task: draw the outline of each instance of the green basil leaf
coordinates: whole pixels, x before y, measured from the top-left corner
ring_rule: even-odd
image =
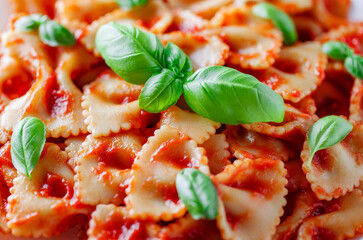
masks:
[[[122,25],[112,22],[100,27],[96,36],[96,45],[103,58],[111,69],[128,82],[135,84],[144,84],[153,74],[160,73],[163,68],[164,47],[155,34],[144,32],[130,25]]]
[[[217,215],[218,207],[218,200],[216,188],[210,178],[206,175],[198,170],[191,168],[185,168],[177,175],[176,182],[176,186],[179,198],[183,201],[188,210],[188,211],[195,220],[200,219],[215,219]]]
[[[36,14],[30,14],[32,15],[24,16],[22,17],[17,20],[14,25],[15,29],[24,32],[30,32],[35,30],[39,28],[40,24],[41,24],[49,19],[48,18],[46,15]]]
[[[350,55],[353,54],[353,51],[344,43],[336,41],[330,41],[325,43],[324,43],[322,47],[322,51],[328,55],[332,58],[338,60],[343,60]]]
[[[353,128],[352,124],[343,118],[338,116],[330,115],[332,116],[327,116],[320,119],[309,129],[307,140],[309,145],[310,151],[310,155],[308,163],[308,166],[310,166],[314,155],[317,151],[331,147],[340,142],[351,132]]]
[[[162,72],[151,77],[146,83],[140,94],[139,99],[139,107],[144,110],[151,113],[158,113],[167,109],[176,103],[182,94],[183,88],[183,81],[175,77],[175,75],[172,71],[168,69],[164,69]]]
[[[354,54],[349,56],[345,59],[345,60],[344,64],[346,69],[351,75],[360,79],[363,80],[363,59],[361,56]]]
[[[174,72],[178,78],[183,79],[183,80],[190,76],[193,72],[193,68],[192,63],[190,59],[179,47],[174,44],[170,42],[169,42],[165,48],[164,57],[165,66]]]
[[[253,14],[259,17],[272,20],[272,21],[276,27],[280,29],[283,35],[284,42],[286,45],[290,45],[296,42],[297,40],[297,33],[295,25],[291,17],[282,10],[272,4],[268,3],[259,3],[254,6],[252,10]]]
[[[283,98],[266,85],[262,83],[252,76],[247,74],[244,74],[234,69],[221,66],[209,66],[198,70],[193,75],[189,77],[187,81],[184,85],[184,97],[189,106],[198,114],[214,121],[226,124],[235,125],[243,123],[266,122],[282,122],[284,117],[285,110]]]
[[[39,160],[45,143],[46,137],[45,138],[46,132],[45,125],[42,121],[37,118],[33,117],[27,117],[17,124],[17,125],[14,129],[13,134],[11,140],[11,152],[12,162],[15,168],[19,171],[24,174],[30,179],[31,177],[31,173],[37,164]]]
[[[131,9],[135,7],[145,5],[147,2],[147,0],[116,0],[116,1],[122,8],[127,9],[125,10]]]
[[[58,46],[73,46],[76,42],[74,35],[66,29],[66,28],[55,21],[51,20],[48,20],[40,25],[39,30],[39,36],[43,43],[53,47]]]

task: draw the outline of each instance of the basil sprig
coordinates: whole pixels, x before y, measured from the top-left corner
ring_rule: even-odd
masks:
[[[215,121],[228,124],[235,124],[259,122],[282,122],[284,115],[284,102],[281,96],[255,78],[251,76],[229,68],[220,66],[212,66],[200,69],[193,75],[192,63],[188,56],[178,47],[172,43],[168,43],[165,49],[155,34],[143,32],[131,25],[122,25],[112,22],[100,27],[96,36],[96,45],[109,67],[125,80],[133,84],[145,84],[139,98],[139,107],[147,112],[157,113],[165,110],[176,103],[179,98],[183,93],[187,102],[196,113]]]
[[[327,116],[320,119],[311,127],[308,133],[307,140],[309,145],[310,151],[310,156],[308,162],[308,166],[310,166],[314,155],[317,151],[331,147],[340,142],[352,131],[353,125],[342,117],[331,115],[332,116]]]
[[[284,102],[281,96],[259,81],[254,77],[250,75],[242,73],[234,69],[220,66],[212,66],[200,69],[193,74],[187,81],[184,86],[184,97],[189,106],[196,112],[202,116],[215,121],[228,124],[235,125],[243,123],[264,122],[282,122],[284,117]]]
[[[11,140],[11,154],[12,162],[15,168],[19,171],[24,174],[31,180],[31,173],[37,164],[40,158],[45,142],[46,138],[46,134],[45,125],[42,121],[37,118],[33,117],[27,117],[17,124],[14,129],[13,134]]]
[[[284,42],[286,45],[290,45],[296,42],[297,40],[297,31],[294,23],[290,16],[287,14],[282,10],[272,4],[268,3],[260,3],[255,5],[252,9],[253,14],[261,18],[268,19],[269,19],[273,22],[276,27],[280,29],[283,35]]]
[[[210,178],[206,175],[198,170],[191,168],[185,168],[177,175],[176,182],[176,186],[179,198],[181,199],[187,208],[193,219],[197,220],[200,219],[215,219],[217,215],[218,207],[218,200],[216,188]]]
[[[127,10],[132,9],[132,8],[144,5],[147,3],[147,0],[116,0],[117,3],[123,8]]]
[[[63,26],[55,21],[51,20],[45,15],[36,14],[32,14],[27,16],[22,17],[17,20],[14,25],[17,30],[25,32],[30,32],[39,29],[38,33],[41,40],[45,44],[53,47],[58,46],[73,46],[76,42],[74,35],[70,32]]]
[[[360,79],[363,80],[363,59],[360,55],[354,54],[354,50],[344,43],[335,41],[331,41],[324,43],[322,47],[322,51],[331,57],[331,58],[344,61],[344,65],[346,69],[351,75]]]

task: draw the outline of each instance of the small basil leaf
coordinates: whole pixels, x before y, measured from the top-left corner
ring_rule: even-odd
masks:
[[[213,183],[209,177],[203,173],[198,170],[190,168],[185,168],[177,175],[176,182],[176,186],[179,198],[183,201],[188,210],[188,211],[195,220],[200,219],[215,219],[217,215],[218,207],[218,201],[217,192]]]
[[[138,6],[145,5],[147,2],[147,0],[116,0],[116,1],[122,8],[127,9],[125,10],[131,9]]]
[[[217,122],[234,125],[243,123],[266,122],[283,122],[285,109],[283,98],[266,85],[262,83],[252,76],[247,74],[244,74],[234,69],[221,66],[209,66],[198,70],[193,75],[189,77],[187,81],[184,85],[184,97],[189,106],[197,113],[202,116]]]
[[[193,72],[193,70],[192,63],[190,59],[179,47],[174,44],[170,42],[169,42],[166,47],[165,49],[164,56],[165,67],[171,70],[175,73],[177,77],[184,80],[185,79],[190,76]]]
[[[143,32],[131,25],[122,25],[112,22],[100,27],[96,36],[96,45],[106,63],[111,69],[128,82],[135,84],[144,84],[153,74],[160,73],[163,67],[164,48],[157,36],[151,33]]]
[[[363,59],[361,56],[354,54],[349,56],[345,59],[345,60],[344,64],[346,69],[351,75],[360,79],[363,80]]]
[[[76,42],[75,38],[72,33],[67,30],[66,28],[55,21],[51,20],[48,20],[40,25],[39,30],[39,36],[43,43],[53,47],[58,46],[73,46]]]
[[[272,21],[276,27],[280,29],[283,35],[284,42],[286,45],[290,45],[296,42],[297,40],[297,33],[295,25],[293,21],[290,16],[283,11],[272,4],[268,3],[259,3],[254,6],[252,10],[253,14],[259,17],[272,20]]]
[[[139,99],[139,107],[144,110],[151,113],[158,113],[167,109],[176,103],[182,94],[183,88],[183,83],[180,79],[176,78],[174,73],[168,69],[164,69],[162,72],[151,77],[146,83],[140,94]]]
[[[351,132],[353,128],[352,124],[343,118],[338,116],[330,115],[332,116],[327,116],[320,119],[309,129],[307,140],[309,145],[310,151],[310,155],[308,163],[308,166],[310,166],[314,155],[317,151],[331,147],[340,142]]]
[[[44,22],[48,20],[48,17],[44,15],[38,14],[30,14],[32,15],[24,16],[22,17],[17,20],[14,25],[15,29],[16,29],[23,32],[30,32],[35,30],[38,29],[39,25]]]
[[[328,55],[332,58],[338,60],[343,60],[347,57],[353,53],[353,51],[345,44],[341,42],[335,41],[331,41],[324,43],[322,47],[322,51]]]
[[[45,125],[42,121],[37,118],[31,117],[27,117],[17,124],[17,125],[14,129],[13,134],[11,140],[11,155],[13,164],[16,169],[27,176],[30,180],[31,176],[31,173],[37,164],[39,160],[46,140],[45,136],[46,134]]]

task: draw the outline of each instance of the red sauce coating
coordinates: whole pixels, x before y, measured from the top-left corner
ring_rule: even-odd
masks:
[[[312,160],[312,165],[322,171],[330,171],[332,167],[332,161],[328,150],[326,149],[322,149],[324,150],[320,150],[314,154],[314,156]]]
[[[57,175],[49,173],[47,173],[46,178],[46,179],[39,192],[41,196],[48,197],[53,197],[60,198],[71,199],[73,195],[73,186],[64,179]]]
[[[277,58],[273,66],[274,67],[284,72],[292,74],[298,73],[300,70],[300,64],[297,63],[289,59]]]
[[[331,230],[322,228],[314,228],[312,232],[312,240],[333,240],[335,239],[335,235]]]
[[[45,98],[48,112],[50,113],[52,117],[62,116],[63,115],[71,111],[71,102],[72,96],[67,92],[63,89],[61,89],[55,77],[51,78],[47,80],[46,90],[46,94]]]
[[[162,194],[165,202],[170,203],[173,205],[178,204],[180,200],[178,196],[177,190],[175,185],[161,185],[159,186],[159,190]]]
[[[342,37],[340,40],[341,41],[345,42],[347,45],[354,49],[355,53],[362,54],[363,52],[363,31],[358,31],[360,32],[355,32],[354,34]]]
[[[143,222],[137,220],[126,218],[116,213],[107,218],[106,221],[97,223],[98,228],[94,230],[93,235],[99,240],[115,240],[119,239],[128,240],[139,240],[146,239],[147,235],[144,224]]]
[[[15,99],[20,97],[24,95],[31,87],[34,81],[33,76],[28,72],[22,69],[19,69],[19,73],[16,75],[12,77],[5,80],[2,84],[2,91],[7,97],[11,99]]]
[[[4,145],[4,146],[0,148],[0,165],[1,165],[5,164],[9,166],[13,166],[11,156],[11,151],[10,153],[11,147],[10,142]]]
[[[330,201],[320,201],[314,205],[314,208],[312,212],[311,211],[311,216],[318,216],[324,214],[330,213],[331,212],[338,211],[341,207],[337,200],[334,200]]]

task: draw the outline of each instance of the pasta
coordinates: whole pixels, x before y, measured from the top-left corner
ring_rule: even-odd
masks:
[[[0,234],[32,238],[57,236],[76,226],[79,240],[240,240],[306,240],[348,239],[363,234],[363,82],[342,60],[323,50],[326,43],[337,41],[348,45],[343,57],[363,56],[363,22],[352,23],[347,19],[350,0],[124,0],[9,0],[14,6],[8,29],[2,33],[0,40]],[[237,96],[250,97],[237,87],[238,82],[250,82],[252,76],[265,85],[259,88],[254,84],[248,85],[257,99],[254,108],[265,105],[264,114],[269,114],[262,90],[266,87],[279,98],[284,109],[283,121],[247,122],[239,121],[234,125],[219,122],[204,114],[199,115],[186,92],[199,86],[203,91],[197,99],[202,107],[208,96],[213,103],[225,102],[232,97],[233,106],[222,105],[223,118],[233,118],[233,108],[244,108]],[[335,144],[312,151],[311,130],[328,115],[336,115],[353,129]],[[130,51],[119,57],[110,52],[111,60],[107,59],[98,41],[99,30],[113,23],[136,27],[134,32],[120,28],[123,34],[134,41],[122,42],[123,47],[136,48],[137,52]],[[280,17],[289,16],[298,36],[297,42],[288,43],[281,21],[258,14],[255,7],[266,5],[279,8]],[[34,164],[35,150],[28,154],[27,150],[35,138],[27,135],[34,124],[26,125],[28,117],[35,117],[45,124],[44,146]],[[49,41],[63,41],[52,35],[52,28],[42,29],[43,24],[54,22],[70,33],[75,43],[52,46]],[[203,70],[215,66],[234,69],[202,81]],[[127,65],[138,65],[140,71],[133,75],[126,68],[116,72],[111,63],[128,59]],[[26,141],[21,144],[26,170],[21,168],[16,150],[18,141]],[[31,16],[32,23],[21,29],[18,21]],[[162,101],[174,102],[161,111],[146,111],[160,108]],[[246,74],[242,79],[234,78],[233,71]],[[233,93],[220,100],[220,93],[227,90]],[[161,90],[154,95],[147,95],[150,88]],[[144,82],[134,78],[149,74]],[[241,111],[258,118],[257,113]],[[188,184],[184,183],[182,177],[190,178]],[[174,83],[180,84],[180,95]],[[220,79],[223,74],[232,79]],[[147,106],[143,105],[146,97],[149,101]],[[33,13],[47,15],[41,18]],[[226,84],[219,88],[216,82]],[[39,140],[34,149],[42,145]],[[172,73],[172,82],[167,78]]]

